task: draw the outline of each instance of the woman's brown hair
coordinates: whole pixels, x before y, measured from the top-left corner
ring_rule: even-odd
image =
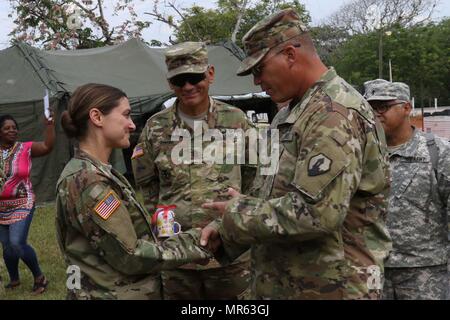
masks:
[[[127,95],[121,90],[111,86],[100,84],[89,83],[81,86],[76,89],[69,101],[68,110],[62,113],[61,122],[63,128],[66,134],[69,138],[74,138],[78,139],[84,137],[87,132],[89,116],[89,113],[92,108],[96,108],[106,115],[111,112],[114,108],[118,106],[122,98],[127,98]]]

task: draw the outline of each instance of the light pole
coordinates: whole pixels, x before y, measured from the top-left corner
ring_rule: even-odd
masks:
[[[366,11],[366,16],[365,14],[367,28],[371,31],[375,30],[379,30],[379,37],[378,54],[379,58],[378,60],[379,78],[382,79],[383,77],[383,33],[381,21],[381,17],[380,8],[375,4],[368,7]]]
[[[378,65],[379,73],[379,79],[382,79],[383,77],[383,32],[381,28],[379,31],[379,60],[379,67]]]
[[[379,31],[379,75],[379,79],[383,79],[383,34],[384,34],[388,37],[392,35],[392,31],[389,31],[383,32],[383,30],[380,26]],[[391,83],[392,81],[392,70],[391,61],[389,58],[389,79]]]
[[[393,81],[392,72],[392,66],[391,59],[389,59],[389,79],[391,83]],[[392,35],[392,31],[386,31],[385,33],[388,37]]]

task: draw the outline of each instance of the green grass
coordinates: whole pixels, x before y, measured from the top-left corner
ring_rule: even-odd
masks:
[[[28,242],[35,250],[37,254],[41,269],[50,282],[46,292],[40,295],[35,296],[30,293],[33,285],[33,278],[31,273],[22,261],[20,261],[19,268],[21,282],[20,286],[12,290],[3,289],[4,285],[9,282],[9,277],[2,257],[3,253],[0,245],[0,274],[2,279],[2,283],[0,289],[0,300],[54,300],[65,299],[66,293],[66,289],[65,285],[66,281],[66,267],[59,249],[56,238],[55,219],[55,205],[52,203],[36,209],[30,229]]]

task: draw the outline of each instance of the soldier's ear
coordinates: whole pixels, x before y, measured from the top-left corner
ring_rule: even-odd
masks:
[[[404,111],[407,116],[409,116],[410,115],[412,111],[412,107],[410,102],[406,102],[403,106]]]
[[[104,117],[102,112],[98,109],[97,108],[93,108],[89,110],[89,117],[91,121],[94,125],[98,127],[102,127],[103,125],[103,121]]]
[[[209,84],[212,84],[214,81],[215,73],[215,69],[213,65],[211,65],[209,66],[207,71]]]
[[[292,45],[288,45],[288,46],[284,48],[284,53],[288,59],[289,62],[291,63],[295,62],[295,61],[298,57],[298,53],[294,46]]]

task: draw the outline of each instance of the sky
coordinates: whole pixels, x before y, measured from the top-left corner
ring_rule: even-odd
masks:
[[[300,0],[305,6],[310,13],[312,20],[312,25],[316,25],[324,21],[328,16],[336,11],[349,0]],[[11,12],[8,0],[0,0],[0,50],[9,47],[9,39],[8,35],[14,26],[13,19],[7,16]],[[154,39],[167,43],[171,32],[168,26],[159,22],[153,21],[154,22],[149,29],[146,30],[143,35],[144,39],[148,41]],[[450,16],[450,0],[440,0],[440,3],[432,18],[438,19],[446,16]],[[195,3],[196,4],[208,8],[214,7],[215,1],[207,0],[177,0],[177,4],[181,7],[187,7]],[[136,12],[142,14],[147,11],[151,11],[153,4],[153,0],[135,0],[136,8]],[[104,2],[110,9],[106,11],[112,12],[111,8],[114,0],[104,0]],[[117,17],[112,17],[112,22],[117,21],[124,17],[119,16]],[[151,22],[151,17],[147,15]]]

